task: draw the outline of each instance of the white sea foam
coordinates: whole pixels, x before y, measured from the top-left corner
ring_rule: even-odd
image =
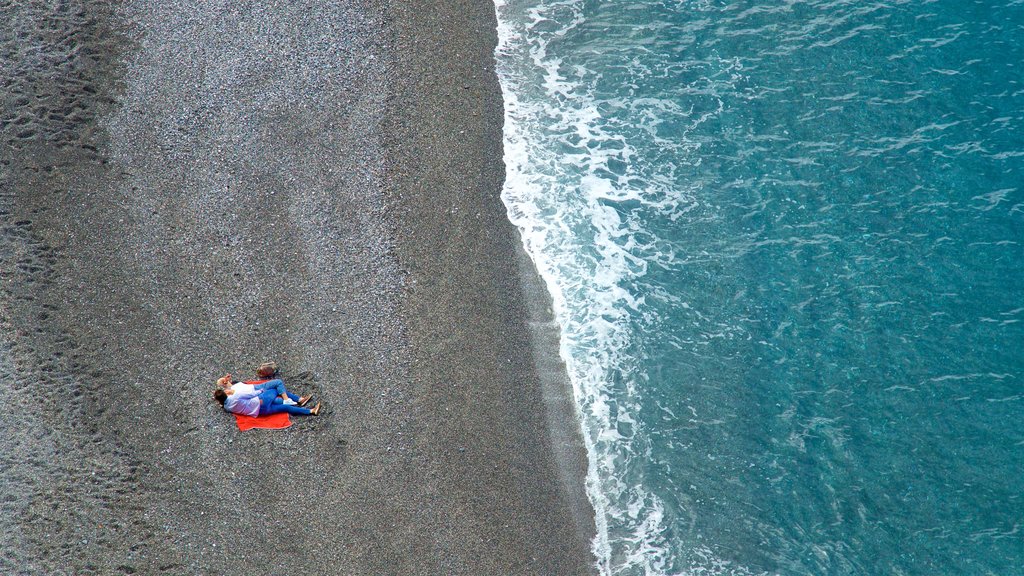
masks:
[[[645,487],[641,473],[650,457],[650,438],[639,413],[644,392],[638,358],[631,356],[639,345],[632,330],[637,320],[655,324],[658,320],[645,298],[666,302],[676,297],[659,288],[635,289],[652,266],[677,267],[676,252],[647,230],[639,210],[671,222],[694,207],[690,195],[677,184],[674,161],[700,145],[681,137],[664,138],[659,131],[667,121],[691,130],[721,107],[712,84],[697,87],[710,95],[705,111],[684,110],[673,100],[594,95],[588,81],[601,75],[579,64],[568,65],[548,49],[585,23],[583,0],[558,0],[524,8],[496,0],[499,41],[495,55],[505,106],[504,143],[506,178],[502,196],[511,221],[519,228],[524,244],[552,296],[555,316],[562,329],[561,354],[568,369],[589,459],[586,488],[595,510],[597,530],[592,546],[601,574],[664,575],[688,563],[687,574],[743,574],[705,549],[686,550],[690,563],[672,557],[679,543],[668,541],[665,502]],[[667,156],[646,159],[634,146],[633,138],[641,138]],[[628,113],[630,132],[623,132],[613,114]]]
[[[644,574],[663,574],[664,557],[662,505],[657,497],[624,480],[619,468],[632,452],[632,436],[639,425],[631,416],[636,404],[622,400],[631,394],[610,394],[609,371],[627,361],[619,355],[629,346],[630,335],[625,325],[629,312],[641,308],[644,301],[623,288],[626,280],[644,275],[649,263],[630,252],[632,230],[609,202],[645,201],[641,192],[607,176],[610,159],[629,159],[634,152],[621,136],[604,131],[598,106],[561,69],[561,60],[548,56],[546,43],[526,34],[533,26],[553,24],[547,15],[559,12],[561,24],[549,37],[561,37],[583,21],[581,3],[572,0],[537,6],[528,12],[528,21],[516,25],[503,17],[505,0],[497,0],[499,44],[496,53],[505,102],[505,157],[507,177],[503,195],[510,219],[521,231],[523,242],[550,291],[563,335],[560,353],[567,364],[589,457],[587,490],[596,512],[597,533],[592,545],[600,572],[608,575],[625,567],[643,567]],[[538,86],[528,86],[517,71],[524,49],[541,80]],[[634,527],[625,537],[610,535],[609,522]],[[544,139],[547,130],[562,135],[555,141]],[[562,162],[582,177],[567,176]],[[540,89],[540,93],[523,96],[519,90]],[[624,382],[627,392],[636,392],[633,382]]]

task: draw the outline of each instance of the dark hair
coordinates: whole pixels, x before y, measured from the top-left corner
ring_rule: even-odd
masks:
[[[213,394],[213,398],[218,401],[223,406],[227,398],[227,395],[224,389],[216,388]]]

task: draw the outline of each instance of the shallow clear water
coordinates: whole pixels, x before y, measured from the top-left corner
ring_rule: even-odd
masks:
[[[1024,574],[1024,186],[1024,2],[780,2],[499,0],[498,68],[506,99],[506,204],[553,295],[591,460],[588,488],[598,514],[597,561],[604,574]]]

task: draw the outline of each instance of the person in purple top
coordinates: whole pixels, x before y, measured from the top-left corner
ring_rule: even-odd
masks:
[[[238,414],[252,416],[260,416],[282,412],[300,415],[318,415],[320,408],[319,402],[311,409],[296,405],[285,403],[284,398],[294,398],[295,395],[287,391],[282,380],[276,379],[259,384],[252,385],[252,389],[235,390],[234,387],[224,387],[219,385],[213,394],[214,399],[220,403],[226,411]]]

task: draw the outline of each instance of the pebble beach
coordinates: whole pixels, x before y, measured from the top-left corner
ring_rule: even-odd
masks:
[[[0,125],[0,428],[7,440],[0,452],[0,573],[21,574],[591,574],[595,569],[590,547],[595,521],[583,488],[586,459],[546,294],[499,199],[502,182],[502,100],[494,70],[494,5],[489,2],[350,1],[237,3],[80,0],[66,3],[1,3],[0,18],[14,24],[0,36],[4,74]],[[210,396],[215,379],[227,371],[246,379],[265,360],[277,361],[287,386],[324,404],[320,417],[296,418],[288,430],[240,432]]]

